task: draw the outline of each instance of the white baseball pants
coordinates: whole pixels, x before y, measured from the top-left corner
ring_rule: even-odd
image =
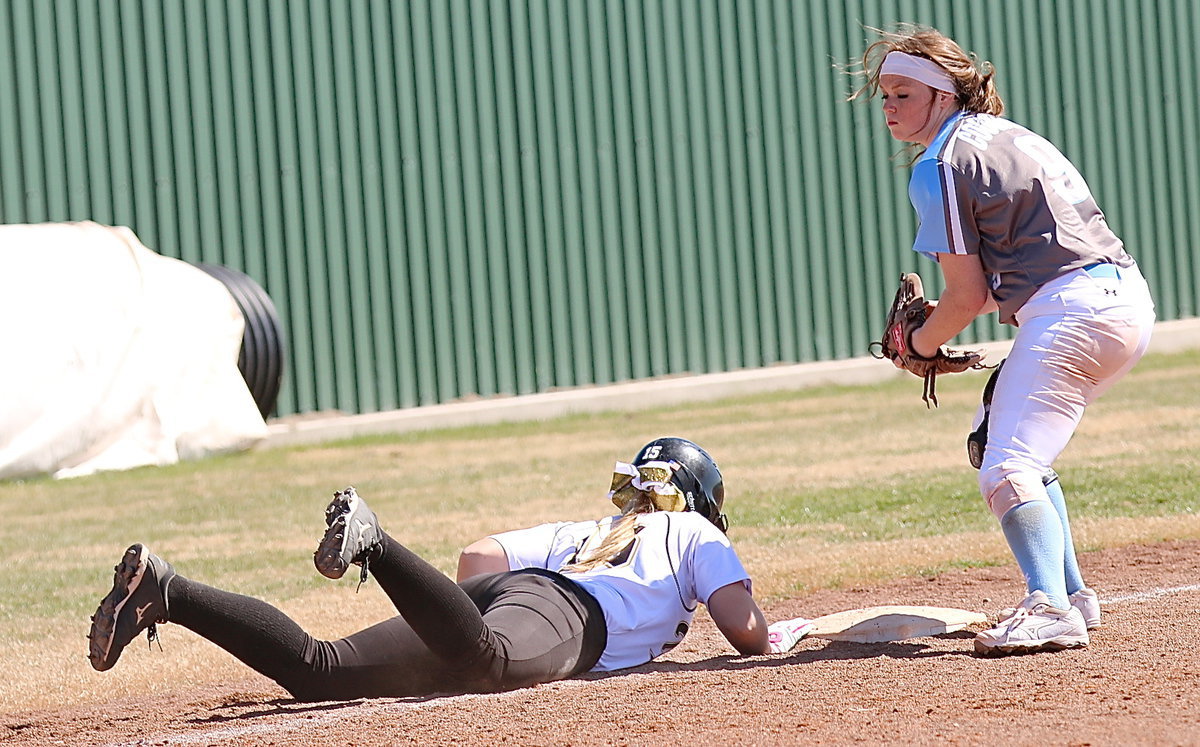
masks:
[[[988,438],[979,477],[980,490],[997,519],[1015,506],[1031,500],[1048,500],[1042,478],[1070,440],[1087,406],[1132,368],[1147,349],[1155,319],[1154,305],[1146,282],[1136,266],[1126,269],[1107,264],[1071,272],[1042,287],[1016,314],[1019,330],[996,384],[989,417]],[[981,408],[975,424],[983,417]]]

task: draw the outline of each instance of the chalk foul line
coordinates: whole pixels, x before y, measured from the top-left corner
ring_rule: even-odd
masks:
[[[1195,584],[1166,588],[1159,588],[1120,596],[1100,598],[1101,605],[1117,604],[1132,601],[1142,601],[1178,593],[1183,593],[1196,591],[1200,591],[1200,584]]]

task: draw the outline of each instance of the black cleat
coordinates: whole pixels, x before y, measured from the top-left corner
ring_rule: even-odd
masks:
[[[314,564],[321,574],[332,579],[338,579],[343,576],[351,564],[364,565],[372,551],[382,543],[382,533],[376,515],[357,494],[352,486],[337,492],[326,510],[326,521],[328,528],[314,555]]]
[[[142,630],[147,630],[148,641],[157,640],[156,624],[167,622],[167,587],[176,574],[171,565],[152,553],[142,543],[129,546],[114,571],[113,588],[102,601],[93,617],[89,637],[89,659],[94,669],[104,672],[114,666],[122,651]]]

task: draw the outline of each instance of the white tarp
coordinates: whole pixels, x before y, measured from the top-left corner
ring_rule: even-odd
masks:
[[[166,464],[249,447],[267,435],[267,427],[237,366],[245,320],[223,283],[188,263],[152,252],[128,229],[85,222],[0,226],[0,466],[0,479],[48,474],[65,478],[106,470]]]

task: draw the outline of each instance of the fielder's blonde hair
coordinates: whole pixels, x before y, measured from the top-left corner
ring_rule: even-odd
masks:
[[[859,63],[861,68],[851,71],[853,75],[865,79],[860,87],[848,97],[849,101],[872,98],[879,93],[880,68],[888,53],[897,51],[931,60],[945,70],[955,84],[957,105],[961,110],[1000,116],[1006,108],[994,82],[995,68],[991,62],[980,60],[976,54],[965,51],[952,39],[935,29],[914,24],[899,24],[894,32],[870,27],[864,27],[880,37],[866,48]],[[911,144],[901,152],[913,151],[913,160],[924,150],[919,144]]]

